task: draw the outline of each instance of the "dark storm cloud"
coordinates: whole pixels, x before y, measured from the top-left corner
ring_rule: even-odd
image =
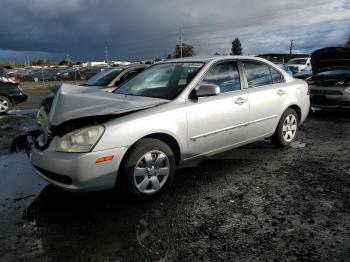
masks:
[[[179,38],[179,28],[182,28],[183,40],[194,45],[196,53],[202,55],[229,51],[231,38],[237,34],[243,41],[245,54],[275,51],[286,51],[289,40],[294,38],[298,51],[308,52],[319,46],[342,44],[349,35],[350,12],[346,0],[327,1],[323,0],[304,1],[300,0],[292,1],[258,0],[244,1],[220,0],[216,1],[208,0],[179,0],[175,1],[153,0],[67,0],[2,0],[2,14],[0,18],[0,59],[11,59],[10,55],[16,58],[42,56],[43,54],[55,59],[64,59],[67,50],[75,60],[88,59],[103,59],[106,45],[112,59],[134,59],[150,57],[163,57],[173,49]],[[329,37],[324,37],[324,32],[328,32]]]

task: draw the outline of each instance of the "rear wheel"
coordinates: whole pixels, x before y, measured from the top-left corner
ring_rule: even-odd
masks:
[[[271,138],[271,141],[278,146],[282,147],[286,147],[290,145],[295,139],[298,129],[298,125],[299,121],[298,116],[295,110],[288,108],[284,113],[281,118],[274,134]]]
[[[146,138],[141,140],[134,145],[123,164],[120,175],[122,181],[117,181],[122,183],[123,190],[138,196],[147,197],[158,193],[166,186],[173,177],[175,169],[175,158],[173,152],[167,144],[157,139]]]
[[[3,114],[8,112],[8,110],[10,110],[12,105],[11,104],[11,103],[8,98],[4,97],[5,96],[0,96],[0,114]]]

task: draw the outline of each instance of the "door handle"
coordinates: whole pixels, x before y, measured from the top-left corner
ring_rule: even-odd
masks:
[[[287,93],[287,92],[281,89],[279,90],[278,90],[277,94],[281,96]]]
[[[241,105],[248,101],[247,99],[242,99],[244,98],[240,97],[236,99],[238,100],[235,101],[236,104]]]

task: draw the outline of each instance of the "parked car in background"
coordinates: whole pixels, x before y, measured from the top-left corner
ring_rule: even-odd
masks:
[[[304,58],[297,58],[289,60],[287,64],[288,64],[289,68],[291,69],[293,73],[297,73],[302,71],[303,70],[304,70],[311,66],[311,59],[310,57],[306,57]]]
[[[139,196],[148,196],[158,193],[173,177],[176,166],[189,160],[206,155],[211,155],[263,139],[270,138],[277,145],[284,147],[290,145],[296,137],[299,125],[303,123],[309,111],[308,85],[304,80],[295,79],[277,66],[264,59],[240,56],[176,59],[156,64],[127,81],[112,93],[108,93],[82,86],[62,85],[55,97],[49,117],[49,123],[43,134],[26,136],[30,148],[30,159],[37,173],[55,186],[72,191],[92,191],[113,188],[117,185]]]
[[[280,67],[280,68],[284,70],[291,76],[293,76],[293,72],[292,71],[286,63],[277,61],[271,61],[276,65]]]
[[[312,76],[312,70],[302,70],[301,72],[293,74],[293,77],[296,78],[305,80]]]
[[[93,76],[82,85],[90,88],[91,89],[100,89],[104,91],[110,92],[126,81],[142,71],[148,67],[147,65],[134,65],[132,66],[121,66],[109,68],[103,70]],[[48,115],[55,95],[60,86],[57,86],[50,88],[52,94],[43,99],[39,108],[37,115],[36,120],[38,127],[42,130],[45,126],[47,122]]]
[[[16,104],[22,103],[22,102],[26,101],[27,97],[27,95],[23,93],[23,91],[18,82],[17,82],[13,79],[6,76],[2,67],[0,67],[0,114],[2,114],[6,113]]]
[[[310,86],[311,97],[310,95],[311,102],[311,106],[324,109],[350,109],[350,49],[341,47],[331,47],[317,50],[312,55],[312,60],[313,76],[307,79]]]

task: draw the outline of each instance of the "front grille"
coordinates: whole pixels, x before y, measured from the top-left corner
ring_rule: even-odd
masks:
[[[312,90],[311,88],[310,93],[312,94],[316,94],[331,95],[342,95],[342,92],[338,90]]]
[[[72,183],[72,182],[71,178],[67,176],[54,173],[38,167],[36,166],[34,166],[38,171],[48,178],[61,183],[64,184],[71,185]]]
[[[326,105],[335,106],[339,104],[339,101],[337,100],[326,99],[320,98],[312,98],[311,101],[312,104],[317,105]]]

